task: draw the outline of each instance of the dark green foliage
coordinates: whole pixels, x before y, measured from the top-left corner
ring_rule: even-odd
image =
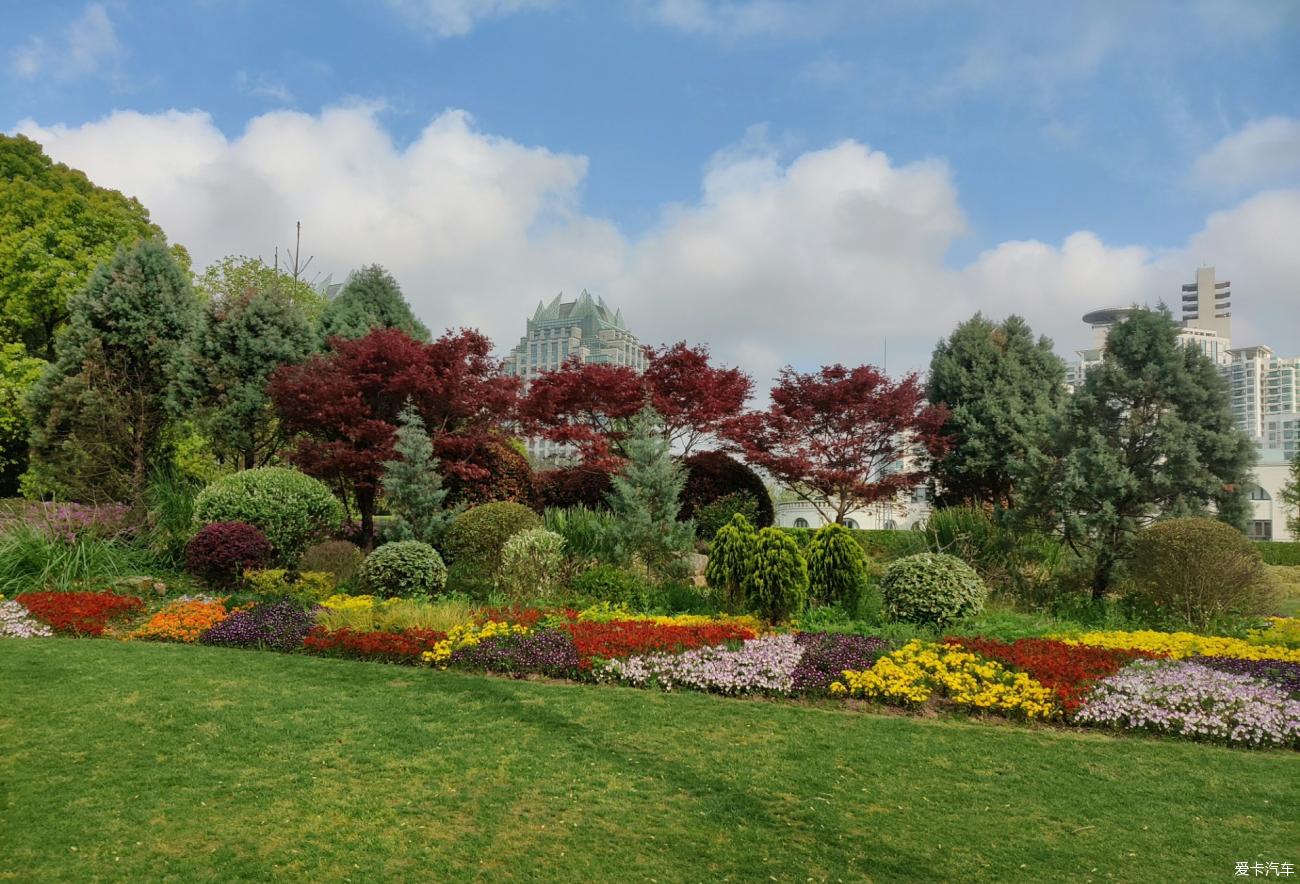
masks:
[[[890,561],[904,556],[926,551],[928,547],[925,533],[921,531],[903,530],[868,529],[848,529],[851,535],[871,560]],[[780,529],[793,538],[801,549],[806,549],[816,529],[784,527]]]
[[[1005,506],[1013,503],[1017,465],[1024,463],[1028,452],[1041,444],[1053,414],[1058,411],[1064,395],[1064,363],[1053,351],[1051,341],[1044,337],[1036,339],[1024,319],[1013,315],[998,324],[978,315],[959,325],[949,338],[940,341],[933,354],[927,381],[927,398],[931,403],[945,405],[950,413],[941,433],[949,449],[935,464],[933,471],[941,503],[985,503]]]
[[[547,508],[543,516],[545,527],[565,538],[565,555],[576,562],[593,561],[616,565],[625,565],[629,557],[621,546],[613,515],[606,509],[594,510],[578,505],[565,508]]]
[[[17,496],[19,477],[27,466],[27,441],[31,427],[31,417],[28,402],[29,393],[43,373],[46,363],[41,359],[27,356],[24,346],[19,343],[0,343],[0,498]]]
[[[495,502],[474,507],[460,514],[453,519],[445,535],[444,550],[450,563],[458,570],[476,573],[490,580],[499,568],[502,549],[509,538],[520,531],[539,526],[542,521],[533,510],[521,504],[510,502]]]
[[[342,586],[352,579],[365,556],[357,545],[345,540],[326,540],[306,548],[299,560],[297,568],[299,572],[309,572],[326,573],[332,575],[337,586]]]
[[[196,417],[220,459],[246,469],[266,465],[279,451],[285,442],[266,383],[278,366],[301,362],[317,348],[316,334],[301,302],[304,286],[253,259],[228,259],[211,267],[199,281],[210,300],[203,313],[182,369],[177,391],[178,407],[194,406]]]
[[[578,595],[598,601],[608,602],[614,605],[625,605],[634,610],[644,611],[654,608],[661,600],[661,594],[655,584],[644,576],[612,565],[596,565],[571,579],[571,587]]]
[[[759,520],[759,509],[758,502],[748,494],[738,492],[725,495],[695,509],[693,516],[697,538],[712,538],[720,528],[727,524],[735,514],[743,515],[751,524],[757,524]]]
[[[741,588],[743,580],[752,569],[754,556],[757,552],[758,536],[748,519],[742,514],[735,514],[729,522],[717,531],[710,546],[708,562],[705,571],[705,579],[709,586],[721,592],[733,606],[740,604],[743,599]]]
[[[295,566],[305,546],[339,528],[342,516],[342,507],[323,483],[298,471],[281,467],[267,467],[236,473],[219,479],[204,489],[195,500],[194,517],[199,525],[222,521],[244,521],[261,529],[273,547],[277,561],[288,567]]]
[[[861,546],[846,527],[836,524],[827,524],[815,532],[805,552],[809,576],[809,595],[814,602],[822,604],[837,604],[850,611],[855,611],[867,581],[869,564]]]
[[[628,459],[620,473],[613,478],[613,486],[608,498],[621,545],[631,553],[639,556],[650,570],[662,570],[671,562],[690,550],[694,536],[694,526],[689,522],[678,522],[679,498],[686,479],[683,467],[670,456],[668,441],[662,432],[659,418],[652,409],[646,408],[633,419],[630,434],[623,445]]]
[[[1275,591],[1258,550],[1240,531],[1217,520],[1192,517],[1160,521],[1139,533],[1133,544],[1133,553],[1129,568],[1133,597],[1194,631],[1205,631],[1214,623],[1233,616],[1255,616],[1268,613]]]
[[[378,547],[365,558],[357,572],[357,576],[362,586],[373,594],[384,597],[425,597],[441,593],[447,581],[447,570],[437,551],[427,543],[412,540],[387,543]]]
[[[450,521],[458,512],[444,506],[448,491],[443,487],[431,441],[418,411],[408,405],[399,416],[399,426],[395,435],[394,451],[399,458],[385,462],[382,484],[393,519],[385,528],[385,535],[392,539],[414,539],[436,546],[440,543]]]
[[[1247,508],[1246,491],[1255,446],[1235,424],[1229,405],[1227,384],[1211,361],[1197,350],[1177,344],[1178,328],[1165,308],[1156,311],[1137,309],[1110,330],[1102,364],[1091,369],[1082,386],[1053,421],[1048,446],[1030,456],[1020,471],[1021,516],[1044,530],[1059,533],[1066,545],[1092,562],[1092,594],[1099,599],[1110,589],[1116,569],[1128,557],[1133,536],[1158,516],[1192,515],[1215,511],[1223,522],[1240,526]]]
[[[375,263],[352,273],[339,295],[325,305],[321,318],[321,328],[325,339],[336,336],[352,339],[363,338],[374,328],[392,328],[400,330],[420,341],[427,342],[431,339],[428,329],[416,318],[405,300],[395,279],[383,268]]]
[[[697,511],[709,504],[734,494],[742,494],[753,500],[756,511],[753,516],[746,512],[747,517],[758,529],[774,524],[774,509],[771,498],[761,477],[749,466],[722,452],[707,451],[694,453],[684,460],[687,476],[681,495],[681,510],[678,517],[682,520],[695,519],[699,537],[711,537],[722,523],[718,523],[712,530],[699,529]]]
[[[890,565],[880,583],[887,614],[893,619],[944,627],[962,618],[978,615],[983,609],[988,590],[977,573],[970,566],[953,556],[935,553],[921,553],[899,559]]]
[[[1260,552],[1263,559],[1266,564],[1278,566],[1300,566],[1300,542],[1293,541],[1289,542],[1275,541],[1268,542],[1257,542],[1256,545]]]
[[[807,565],[795,542],[779,529],[768,527],[758,533],[754,554],[750,561],[750,566],[741,583],[741,590],[749,609],[773,623],[782,622],[801,612],[807,601],[809,577]]]
[[[98,267],[85,288],[70,300],[68,328],[57,339],[57,357],[31,392],[33,490],[56,493],[68,499],[116,499],[129,502],[142,514],[149,475],[168,458],[166,445],[174,414],[169,394],[186,356],[186,347],[198,317],[198,304],[184,272],[161,242],[144,241],[129,251],[119,250],[110,263]]]
[[[1279,495],[1280,503],[1285,509],[1286,523],[1292,536],[1300,537],[1300,454],[1291,463],[1289,480],[1283,485]]]
[[[1043,535],[1016,531],[1002,512],[991,512],[982,508],[953,506],[936,509],[931,513],[924,532],[930,551],[951,554],[970,564],[989,587],[1008,593],[1017,600],[1034,604],[1043,602],[1052,589],[1061,561],[1062,547],[1057,539]]]

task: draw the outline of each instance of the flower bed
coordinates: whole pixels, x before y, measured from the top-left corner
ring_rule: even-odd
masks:
[[[1101,681],[1076,716],[1079,722],[1123,729],[1175,735],[1190,739],[1253,746],[1300,746],[1300,701],[1289,699],[1283,689],[1249,676],[1222,672],[1191,661],[1138,661],[1117,674]]]
[[[455,651],[475,646],[484,640],[499,637],[525,635],[530,631],[529,627],[519,624],[512,624],[501,621],[490,620],[481,624],[465,624],[455,627],[448,632],[446,638],[439,642],[431,649],[420,655],[423,662],[445,668]]]
[[[554,677],[577,677],[580,666],[577,650],[571,634],[567,630],[553,629],[540,629],[532,632],[489,636],[471,644],[465,644],[452,651],[447,661],[448,667],[518,675],[533,673]]]
[[[34,618],[26,607],[14,600],[0,600],[0,638],[22,638],[49,637],[55,634],[49,626]]]
[[[1217,657],[1197,656],[1189,661],[1221,671],[1245,675],[1271,682],[1278,685],[1294,697],[1300,698],[1300,663],[1269,659],[1259,660],[1246,660],[1230,657]]]
[[[883,657],[869,670],[844,672],[842,680],[831,684],[832,695],[859,697],[913,707],[939,697],[951,705],[973,711],[989,711],[1032,719],[1051,719],[1060,713],[1052,690],[1023,673],[1014,672],[997,663],[952,646],[913,641],[898,650]]]
[[[793,693],[793,673],[805,651],[793,635],[786,634],[746,640],[738,648],[720,647],[703,647],[678,653],[656,653],[602,661],[592,668],[598,680],[615,681],[638,686],[656,686],[667,691],[680,687],[732,695],[759,693],[787,695]]]
[[[748,627],[723,623],[690,626],[666,625],[644,620],[612,620],[607,622],[581,621],[569,624],[568,628],[573,636],[582,668],[589,669],[594,659],[622,659],[632,655],[653,652],[679,652],[696,648],[756,638],[756,632]]]
[[[1247,641],[1253,644],[1283,646],[1294,649],[1300,648],[1300,618],[1290,617],[1271,617],[1266,618],[1268,625],[1263,628],[1250,630],[1247,636]]]
[[[331,631],[317,625],[303,637],[303,645],[306,650],[323,655],[408,664],[418,663],[425,652],[430,651],[446,638],[446,634],[440,631],[420,629],[409,629],[399,632],[377,631],[360,631],[344,628]]]
[[[1154,655],[1179,659],[1197,655],[1235,657],[1241,659],[1275,659],[1300,663],[1300,649],[1294,650],[1279,645],[1261,644],[1234,638],[1201,635],[1185,632],[1167,632],[1149,631],[1094,631],[1074,635],[1054,636],[1068,644],[1143,651]]]
[[[833,682],[840,678],[845,670],[860,670],[868,668],[891,649],[889,642],[879,637],[868,637],[851,634],[808,632],[798,634],[796,639],[804,652],[792,674],[792,687],[795,693],[825,693]]]
[[[128,616],[143,607],[143,601],[137,597],[104,592],[55,592],[44,591],[24,593],[15,598],[20,603],[37,618],[47,624],[59,633],[94,636],[102,635],[110,621]]]
[[[227,618],[231,612],[221,600],[183,599],[172,602],[156,613],[142,626],[132,632],[130,637],[134,639],[185,642],[196,642],[202,634]]]
[[[315,624],[315,609],[305,609],[291,600],[260,604],[234,613],[202,634],[199,640],[203,644],[249,648],[262,647],[285,651],[295,650],[303,644],[303,639]]]
[[[1096,681],[1116,673],[1136,659],[1151,656],[1150,652],[1128,649],[1112,649],[1070,644],[1052,639],[1024,638],[1011,643],[982,638],[950,637],[944,642],[960,647],[1024,672],[1040,683],[1054,691],[1065,713],[1070,714],[1079,707]]]

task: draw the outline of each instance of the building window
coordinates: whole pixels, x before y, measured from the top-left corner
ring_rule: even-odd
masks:
[[[794,524],[794,528],[808,528],[809,524],[807,520],[801,517],[795,519]]]
[[[1272,540],[1272,522],[1265,520],[1256,520],[1251,522],[1248,536],[1251,540],[1268,541]]]
[[[1248,497],[1252,500],[1263,501],[1271,500],[1271,498],[1267,491],[1258,485],[1252,488]]]
[[[854,519],[849,518],[845,520],[845,526],[850,529],[855,530],[859,527],[857,523]]]

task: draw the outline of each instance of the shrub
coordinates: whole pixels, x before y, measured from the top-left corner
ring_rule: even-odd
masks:
[[[201,524],[226,521],[243,521],[258,527],[270,542],[277,559],[288,566],[294,564],[306,545],[338,528],[342,517],[342,507],[322,482],[294,470],[278,467],[267,467],[235,473],[220,479],[205,488],[194,501],[195,520]]]
[[[737,492],[719,498],[695,509],[694,516],[697,538],[711,538],[737,514],[742,515],[752,524],[758,522],[759,516],[758,503],[751,495]]]
[[[607,510],[595,510],[582,505],[567,508],[552,508],[545,511],[543,521],[546,528],[564,537],[566,556],[578,561],[595,561],[613,564],[624,564],[628,558],[621,546],[614,524],[614,516]]]
[[[363,562],[358,571],[358,577],[363,585],[375,594],[386,597],[428,596],[439,593],[446,584],[447,570],[440,556],[434,548],[420,541],[400,541],[382,545],[373,551]]]
[[[657,605],[659,593],[656,586],[643,576],[615,566],[602,564],[594,567],[576,576],[570,584],[575,593],[596,600],[644,611]]]
[[[696,510],[731,494],[745,494],[753,500],[757,508],[756,518],[752,521],[760,528],[771,526],[775,519],[772,502],[762,478],[748,466],[723,452],[707,451],[690,455],[684,461],[687,471],[686,483],[681,496],[681,511],[679,517],[683,521],[695,518]]]
[[[291,597],[302,603],[309,604],[319,602],[329,597],[334,593],[336,585],[332,575],[324,572],[303,571],[294,576],[284,569],[263,569],[245,572],[245,580],[249,590],[257,595],[275,597]]]
[[[795,542],[779,529],[768,527],[758,533],[754,553],[739,587],[750,609],[774,623],[787,619],[801,611],[807,600],[808,578],[807,565]]]
[[[343,540],[328,540],[308,547],[298,561],[298,569],[303,572],[322,572],[332,575],[336,585],[342,585],[353,577],[364,558],[364,554],[356,544]]]
[[[854,536],[863,546],[864,550],[871,559],[888,561],[928,551],[926,532],[914,530],[889,530],[873,529],[854,532]]]
[[[442,480],[447,493],[445,502],[447,506],[463,505],[473,507],[494,502],[513,502],[529,505],[533,504],[533,484],[532,471],[526,455],[507,440],[491,439],[477,445],[466,455],[446,450],[445,446],[460,443],[452,436],[443,442],[438,452],[444,464],[455,459],[458,470],[471,469],[478,475],[467,477],[461,472],[446,470]]]
[[[1255,543],[1266,564],[1278,566],[1300,566],[1300,542],[1267,541]]]
[[[503,547],[499,578],[502,587],[514,600],[547,595],[560,581],[564,563],[565,540],[562,536],[543,527],[536,527],[519,532],[510,537]]]
[[[705,571],[705,579],[709,586],[723,593],[733,604],[741,601],[741,584],[746,575],[750,572],[753,559],[757,551],[757,535],[749,521],[742,514],[735,514],[729,523],[718,530],[710,547],[709,558]]]
[[[399,457],[385,462],[382,482],[392,519],[385,533],[390,540],[417,540],[432,544],[439,543],[454,513],[444,506],[448,491],[443,486],[438,462],[433,455],[433,447],[424,423],[415,407],[409,403],[399,416],[400,424],[395,436],[394,453]]]
[[[497,502],[477,506],[459,515],[452,522],[445,537],[445,550],[451,562],[460,569],[473,569],[490,579],[499,569],[502,549],[509,538],[520,531],[539,526],[541,521],[535,512],[522,504],[510,502]]]
[[[185,547],[185,560],[187,569],[210,584],[219,587],[228,587],[238,582],[245,569],[258,567],[268,560],[272,551],[271,546],[264,534],[258,528],[245,522],[212,522],[199,530]]]
[[[1139,533],[1134,543],[1130,567],[1132,600],[1150,605],[1195,629],[1204,630],[1211,622],[1229,615],[1251,615],[1264,613],[1275,594],[1259,553],[1240,531],[1215,519],[1193,518],[1174,518],[1159,522]]]
[[[816,602],[841,604],[848,611],[855,611],[868,577],[868,561],[861,547],[846,527],[838,524],[827,524],[814,533],[805,553],[809,571],[810,595]]]
[[[606,497],[611,487],[611,477],[608,472],[581,465],[536,473],[534,477],[535,499],[545,509],[583,507],[592,510],[608,510]]]
[[[887,612],[892,619],[945,626],[961,618],[978,614],[982,611],[987,592],[984,583],[969,565],[950,555],[935,553],[921,553],[899,559],[890,565],[881,581],[881,588]]]

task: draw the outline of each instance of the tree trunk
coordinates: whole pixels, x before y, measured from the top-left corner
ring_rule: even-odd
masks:
[[[1113,559],[1109,556],[1100,554],[1094,567],[1092,586],[1092,597],[1094,601],[1101,601],[1110,587],[1115,564]]]
[[[355,491],[358,509],[361,520],[361,545],[367,552],[374,548],[374,513],[376,501],[376,492],[374,488],[366,487],[358,487]]]

